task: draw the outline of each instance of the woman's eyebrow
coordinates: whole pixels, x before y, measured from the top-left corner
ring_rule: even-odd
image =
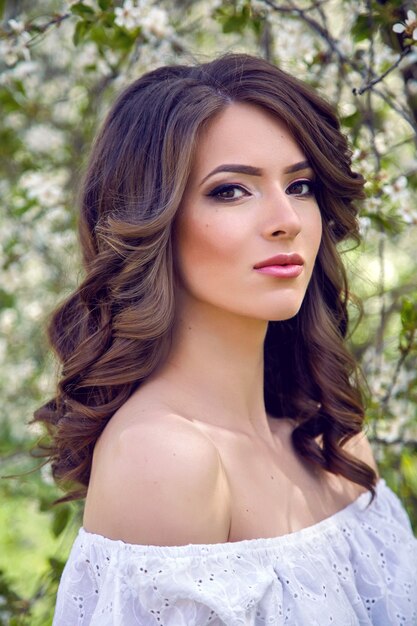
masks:
[[[255,176],[261,176],[263,172],[262,168],[241,164],[221,164],[215,168],[201,181],[200,186],[209,178],[215,174],[221,172],[240,173]],[[308,161],[304,160],[289,166],[284,169],[285,174],[307,169],[312,168]]]
[[[254,176],[262,176],[262,169],[257,167],[247,165],[239,164],[223,164],[218,166],[214,169],[201,181],[200,185],[204,183],[207,179],[217,173],[222,172],[226,172],[239,173],[246,174]]]
[[[305,160],[294,164],[284,169],[284,173],[293,173],[301,170],[312,169],[311,164],[306,160]]]

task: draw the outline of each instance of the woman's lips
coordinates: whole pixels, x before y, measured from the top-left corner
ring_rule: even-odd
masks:
[[[261,273],[277,277],[286,278],[294,278],[302,273],[304,261],[302,257],[295,253],[291,254],[279,254],[264,261],[257,263],[254,267],[255,270]]]
[[[264,266],[259,268],[255,268],[256,271],[267,275],[283,278],[294,278],[300,275],[303,270],[303,265],[288,264],[290,265],[278,265]]]

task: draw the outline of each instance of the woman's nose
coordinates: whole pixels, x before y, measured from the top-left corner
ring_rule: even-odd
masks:
[[[294,206],[294,196],[290,196],[281,188],[276,190],[265,199],[265,221],[263,229],[263,235],[267,238],[295,238],[301,230],[301,220],[299,215]]]

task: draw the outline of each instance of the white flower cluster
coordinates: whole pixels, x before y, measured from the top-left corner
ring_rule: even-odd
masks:
[[[375,403],[384,402],[385,413],[377,423],[378,434],[389,441],[395,440],[408,432],[414,419],[414,407],[407,395],[407,390],[415,377],[415,372],[402,367],[393,380],[397,362],[393,358],[389,359],[383,354],[377,354],[375,347],[371,346],[364,355],[362,363],[372,398]],[[389,401],[385,406],[385,397],[389,392]]]
[[[368,234],[371,228],[372,224],[372,223],[371,219],[367,216],[359,216],[358,220],[359,226],[359,233],[362,238],[365,238]]]
[[[115,24],[130,31],[141,28],[145,35],[149,37],[163,38],[169,35],[173,32],[170,26],[167,11],[164,9],[153,5],[147,0],[125,0],[122,7],[115,8]]]
[[[110,63],[116,67],[118,60],[117,54],[112,50],[106,50],[106,61],[99,52],[96,42],[88,42],[79,47],[78,62],[77,64],[80,69],[85,72],[86,68],[90,68],[94,65],[98,73],[104,76],[109,76],[111,73]]]
[[[64,168],[45,171],[29,170],[21,176],[16,186],[1,186],[0,193],[19,215],[18,220],[14,214],[0,214],[0,265],[2,269],[2,288],[4,300],[0,315],[0,395],[2,399],[2,411],[10,419],[14,435],[18,437],[24,436],[27,421],[34,408],[34,398],[51,394],[54,378],[52,359],[39,364],[39,352],[45,350],[46,340],[40,329],[45,327],[46,317],[56,305],[57,299],[53,285],[65,273],[64,283],[68,285],[76,278],[74,269],[77,265],[75,250],[76,236],[71,225],[72,214],[65,206],[68,202],[65,190],[69,172]]]
[[[281,21],[274,17],[271,21],[271,30],[273,37],[273,52],[278,61],[280,66],[285,70],[298,72],[298,77],[302,79],[307,77],[306,63],[310,64],[318,50],[317,45],[317,40],[310,32],[306,31],[301,21],[295,20],[288,20],[283,29]],[[295,48],[298,50],[295,56],[293,52]]]
[[[414,200],[411,196],[408,186],[408,180],[406,176],[402,175],[395,180],[388,184],[382,186],[382,190],[396,206],[401,217],[407,224],[417,224],[417,208],[415,207]]]
[[[27,171],[21,177],[19,183],[20,187],[25,191],[28,198],[34,200],[44,207],[53,207],[59,205],[64,201],[63,186],[65,174],[61,172]]]
[[[44,124],[37,124],[30,127],[24,134],[24,141],[27,149],[33,153],[43,153],[50,154],[62,150],[65,144],[65,139],[62,132],[50,125]]]
[[[415,199],[408,186],[408,182],[406,176],[401,176],[391,182],[383,185],[381,189],[382,193],[369,196],[366,200],[366,208],[369,213],[386,213],[392,211],[406,224],[411,225],[417,225],[417,209],[415,205]],[[363,235],[367,232],[370,226],[369,218],[365,216],[360,219]]]
[[[7,66],[13,66],[22,58],[30,62],[30,51],[28,46],[31,36],[25,29],[23,21],[11,19],[7,22],[10,29],[9,37],[0,40],[0,58],[2,58]]]

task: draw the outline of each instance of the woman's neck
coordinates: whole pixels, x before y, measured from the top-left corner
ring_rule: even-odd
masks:
[[[172,388],[172,396],[179,411],[182,405],[186,407],[187,413],[195,418],[233,430],[263,435],[269,429],[264,403],[264,380],[263,347],[267,326],[267,321],[244,318],[201,302],[191,300],[184,303],[177,316],[172,347],[165,363],[152,378],[162,383],[169,397]]]

